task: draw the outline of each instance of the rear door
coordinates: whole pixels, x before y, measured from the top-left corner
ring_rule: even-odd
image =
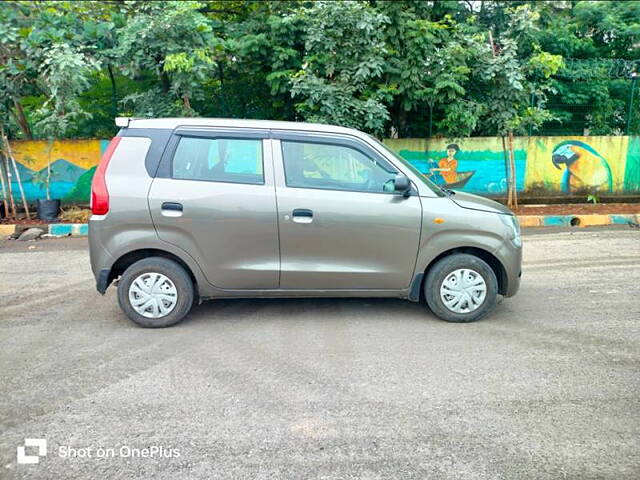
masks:
[[[161,239],[181,248],[195,259],[212,285],[222,289],[272,289],[278,287],[279,273],[279,255],[277,215],[270,144],[267,131],[254,130],[182,129],[176,130],[165,151],[157,174],[149,191],[149,205],[155,227]]]
[[[281,265],[281,289],[403,289],[410,285],[416,261],[421,230],[422,210],[420,197],[416,194],[406,198],[394,192],[393,181],[398,169],[365,143],[352,137],[303,134],[274,133],[273,145],[280,235]]]

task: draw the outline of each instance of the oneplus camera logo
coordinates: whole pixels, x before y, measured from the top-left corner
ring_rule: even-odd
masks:
[[[46,439],[37,439],[29,438],[24,440],[24,446],[17,447],[17,463],[22,464],[38,464],[40,457],[43,457],[47,455],[47,443]],[[26,447],[37,447],[37,455],[26,455]]]

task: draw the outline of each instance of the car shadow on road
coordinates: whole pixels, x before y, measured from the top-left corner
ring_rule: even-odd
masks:
[[[210,300],[195,306],[184,322],[190,324],[213,321],[231,322],[248,321],[334,321],[343,319],[373,321],[389,320],[400,321],[404,319],[414,321],[437,320],[425,304],[412,302],[400,299],[372,298],[277,298],[254,298],[250,299],[228,299]]]

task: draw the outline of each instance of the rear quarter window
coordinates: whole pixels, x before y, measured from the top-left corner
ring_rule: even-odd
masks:
[[[119,131],[118,136],[132,138],[146,138],[150,140],[151,144],[144,159],[144,163],[147,174],[151,177],[156,176],[161,160],[162,154],[172,134],[172,129],[154,129],[124,128]]]

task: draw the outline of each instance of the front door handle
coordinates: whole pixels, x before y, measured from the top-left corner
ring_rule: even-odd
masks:
[[[181,203],[173,202],[163,202],[161,206],[162,210],[183,211],[183,206]]]
[[[304,217],[313,217],[313,213],[312,210],[308,209],[294,209],[292,213],[295,218],[295,216]]]
[[[292,213],[292,217],[294,222],[299,223],[311,223],[313,220],[313,211],[309,209],[294,209]]]

